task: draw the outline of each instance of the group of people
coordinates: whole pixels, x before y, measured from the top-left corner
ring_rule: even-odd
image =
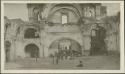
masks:
[[[54,64],[59,64],[60,59],[61,61],[64,60],[73,59],[71,58],[75,55],[73,55],[73,51],[69,50],[61,50],[58,52],[53,53],[55,54],[51,54],[52,62]],[[75,66],[77,67],[83,67],[83,64],[81,60],[79,60],[78,65]]]
[[[64,60],[72,60],[74,56],[75,57],[79,55],[81,55],[78,51],[72,50],[71,49],[67,50],[68,49],[63,50],[59,49],[58,53],[57,51],[50,55],[50,56],[53,60],[53,64],[58,64],[60,59],[61,61]]]
[[[59,50],[59,51],[54,53],[53,55],[52,53],[50,57],[53,59],[53,64],[58,64],[59,62],[59,60],[64,60],[71,59],[73,55],[72,51],[70,50]]]

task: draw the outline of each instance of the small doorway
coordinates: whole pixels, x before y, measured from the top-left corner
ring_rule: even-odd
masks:
[[[37,57],[38,59],[39,55],[39,49],[37,45],[33,44],[28,44],[25,48],[26,57],[35,58]]]

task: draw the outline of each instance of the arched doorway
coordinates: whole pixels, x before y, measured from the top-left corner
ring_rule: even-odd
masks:
[[[106,34],[106,29],[101,25],[103,24],[97,23],[96,23],[92,29],[91,32],[91,44],[90,55],[97,55],[108,54],[108,52],[107,47],[105,42]]]
[[[60,53],[60,56],[62,54],[63,55],[66,54],[64,55],[73,56],[81,56],[82,54],[82,49],[80,44],[76,41],[72,39],[66,38],[61,38],[63,39],[56,40],[53,42],[51,44],[49,48],[49,55],[54,54],[56,52]],[[63,53],[64,53],[65,54],[63,54]]]
[[[39,35],[37,30],[33,28],[30,28],[26,29],[24,36],[24,38],[39,38]]]
[[[39,49],[37,45],[33,44],[28,44],[25,48],[26,57],[30,57],[33,58],[37,57],[38,59],[39,55]]]

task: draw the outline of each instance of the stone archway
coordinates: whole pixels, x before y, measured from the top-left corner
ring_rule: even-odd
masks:
[[[29,44],[25,46],[25,49],[26,57],[31,57],[32,58],[39,57],[39,47],[37,45],[33,44]]]
[[[82,54],[82,48],[80,44],[76,41],[72,39],[68,38],[63,38],[56,40],[51,43],[49,47],[49,52],[48,50],[49,54],[49,56],[52,54],[56,53],[54,52],[59,52],[57,53],[62,52],[60,53],[61,55],[63,51],[65,51],[69,54],[66,55],[68,55],[72,54],[74,56],[78,56]]]
[[[64,8],[69,9],[76,13],[80,18],[81,16],[80,11],[78,9],[74,4],[54,4],[56,5],[52,5],[52,6],[48,14],[50,14],[47,16],[51,16],[53,13],[54,12],[60,9]]]

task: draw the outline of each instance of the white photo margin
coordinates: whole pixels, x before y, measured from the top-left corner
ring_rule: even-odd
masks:
[[[124,73],[125,69],[124,66],[125,68],[124,62],[124,58],[125,60],[124,56],[124,52],[125,54],[124,49],[124,1],[1,1],[1,72],[4,73]],[[120,3],[120,14],[121,12],[120,17],[121,15],[120,24],[120,70],[5,70],[4,66],[4,62],[5,58],[3,57],[5,57],[4,50],[4,3]]]

